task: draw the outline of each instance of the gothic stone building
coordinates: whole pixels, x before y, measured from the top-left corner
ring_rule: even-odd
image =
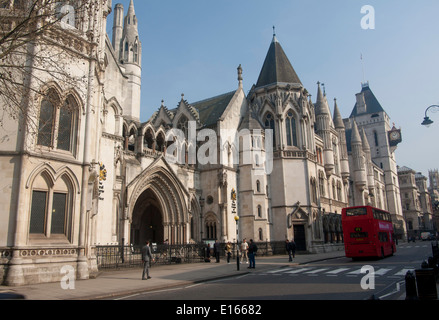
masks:
[[[35,85],[24,102],[25,109],[33,111],[38,124],[36,135],[22,129],[28,124],[11,118],[1,127],[0,154],[0,176],[3,186],[0,196],[0,277],[6,285],[19,285],[60,280],[60,268],[66,265],[74,266],[78,279],[87,279],[98,271],[93,248],[99,244],[143,244],[147,239],[157,243],[183,244],[207,240],[234,241],[237,237],[235,216],[239,216],[239,237],[268,242],[295,239],[299,249],[311,252],[343,249],[340,212],[346,206],[372,204],[393,211],[398,194],[397,179],[393,185],[393,168],[388,168],[388,120],[382,112],[372,113],[374,124],[379,117],[381,127],[370,132],[365,121],[357,117],[376,107],[367,100],[355,107],[357,113],[344,121],[335,102],[333,113],[319,83],[315,103],[299,78],[276,37],[272,41],[258,79],[246,96],[243,87],[243,70],[239,66],[237,88],[202,101],[189,103],[182,94],[176,109],[167,108],[164,104],[144,123],[140,122],[141,48],[138,31],[138,21],[132,0],[126,14],[121,4],[114,6],[113,39],[106,37],[107,16],[112,9],[111,0],[92,1],[91,11],[80,19],[63,20],[51,35],[58,44],[51,49],[71,56],[67,65],[76,76],[85,80],[73,86],[32,69],[45,85]],[[382,163],[374,161],[377,155],[370,146],[374,138],[379,140]],[[177,134],[170,136],[171,129],[178,129]],[[10,7],[0,9],[4,15]]]

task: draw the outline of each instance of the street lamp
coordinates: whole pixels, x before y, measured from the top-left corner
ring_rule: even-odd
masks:
[[[430,109],[437,108],[438,108],[439,111],[439,105],[433,105],[429,107],[428,107],[425,112],[425,115],[424,120],[422,124],[422,125],[427,127],[427,128],[431,126],[434,122],[428,117],[427,113]]]
[[[237,267],[237,271],[241,270],[240,269],[240,265],[239,250],[239,244],[238,237],[239,233],[238,224],[239,220],[239,216],[236,215],[234,219],[235,219],[236,225],[236,255]]]

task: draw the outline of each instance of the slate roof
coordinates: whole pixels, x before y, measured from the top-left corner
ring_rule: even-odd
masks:
[[[381,112],[385,112],[381,105],[370,88],[368,84],[364,84],[361,92],[364,94],[364,97],[366,105],[366,114],[372,114]],[[357,110],[357,106],[358,104],[356,103],[354,108],[350,117],[353,117],[359,115]]]
[[[199,115],[200,122],[202,125],[209,126],[216,124],[219,119],[223,114],[233,97],[236,91],[231,92],[227,93],[214,97],[208,99],[193,103],[190,104],[198,111]]]
[[[280,44],[274,36],[268,52],[257,83],[255,87],[263,87],[271,84],[278,83],[287,83],[302,84],[293,67]]]

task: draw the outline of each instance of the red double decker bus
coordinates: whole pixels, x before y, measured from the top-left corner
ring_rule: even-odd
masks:
[[[396,248],[394,234],[394,230],[390,213],[383,210],[368,206],[344,208],[342,211],[342,223],[344,238],[346,256],[350,258],[367,257],[382,257],[392,255],[396,252]]]

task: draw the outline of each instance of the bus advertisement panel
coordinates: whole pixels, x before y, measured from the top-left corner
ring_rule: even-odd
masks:
[[[342,211],[342,223],[344,238],[346,256],[350,258],[365,257],[383,257],[393,255],[396,251],[393,225],[391,219],[390,213],[385,211],[368,206],[345,208]]]

